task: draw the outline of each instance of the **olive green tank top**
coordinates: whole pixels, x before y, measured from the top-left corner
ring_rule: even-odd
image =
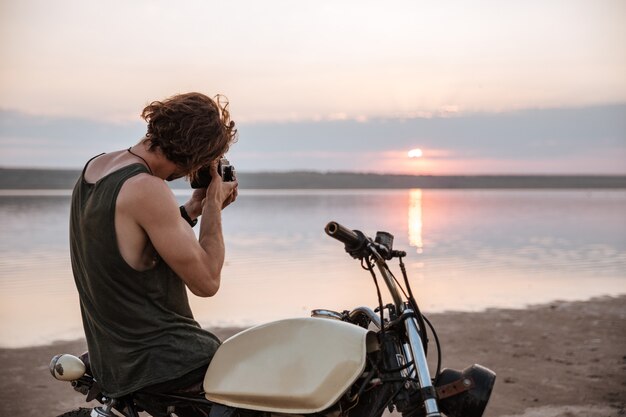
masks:
[[[147,386],[174,379],[210,362],[220,343],[216,336],[202,329],[194,319],[190,308],[184,283],[163,260],[158,259],[155,268],[140,272],[130,267],[122,257],[118,247],[114,221],[117,196],[124,182],[135,175],[148,172],[144,165],[132,164],[116,171],[91,184],[84,181],[84,169],[73,190],[71,206],[70,230],[71,259],[73,272],[80,299],[80,305],[93,375],[108,396],[119,397]]]

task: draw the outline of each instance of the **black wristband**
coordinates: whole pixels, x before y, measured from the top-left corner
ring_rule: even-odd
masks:
[[[180,209],[180,213],[183,219],[187,221],[188,224],[192,227],[193,227],[197,224],[198,220],[196,219],[191,219],[184,206],[182,205],[178,208]]]

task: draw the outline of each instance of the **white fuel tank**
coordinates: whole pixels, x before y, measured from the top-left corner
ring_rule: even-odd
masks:
[[[374,334],[360,327],[339,321],[316,318],[298,318],[279,321],[251,328],[228,339],[219,348],[209,366],[204,381],[204,389],[208,400],[229,406],[269,412],[301,414],[319,412],[333,405],[365,369],[366,361],[366,348],[369,333],[370,344],[375,343]]]

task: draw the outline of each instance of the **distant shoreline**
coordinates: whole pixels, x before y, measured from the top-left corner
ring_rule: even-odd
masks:
[[[255,173],[241,172],[237,174],[241,189],[410,189],[414,188],[429,189],[626,189],[626,175],[445,175],[440,176],[422,175],[404,175],[338,172],[323,173],[319,172],[261,172]],[[9,190],[19,190],[42,189],[51,190],[72,189],[80,174],[80,170],[54,169],[0,168],[0,189]],[[183,189],[190,187],[182,179],[172,183],[172,188]]]

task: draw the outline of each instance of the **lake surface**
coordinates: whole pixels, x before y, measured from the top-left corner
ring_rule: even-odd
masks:
[[[204,326],[246,326],[282,318],[308,316],[311,309],[324,308],[340,311],[362,305],[376,306],[377,300],[371,276],[343,251],[343,246],[323,233],[327,221],[334,220],[372,236],[380,229],[395,234],[395,248],[408,250],[406,262],[415,295],[424,312],[473,311],[496,307],[520,307],[557,300],[574,300],[626,293],[626,191],[512,190],[412,190],[375,190],[243,190],[237,202],[222,213],[227,252],[220,291],[215,297],[202,299],[189,294],[196,319]],[[83,337],[79,308],[69,260],[68,237],[69,191],[0,191],[0,346],[17,347]],[[178,199],[183,203],[190,193],[176,190]]]

